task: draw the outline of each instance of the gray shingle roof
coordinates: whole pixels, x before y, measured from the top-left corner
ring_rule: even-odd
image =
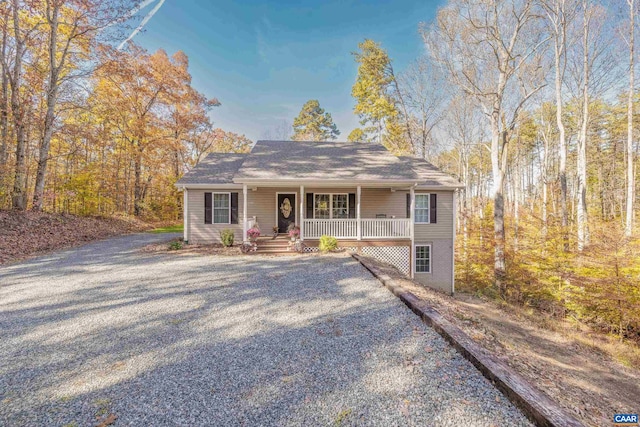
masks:
[[[411,167],[380,145],[373,144],[342,142],[262,141],[258,141],[249,156],[236,175],[235,180],[344,180],[387,180],[396,181],[415,180],[417,177]]]
[[[176,185],[193,184],[231,184],[235,175],[249,154],[243,153],[244,154],[233,153],[210,153],[176,183]]]
[[[419,184],[426,186],[441,186],[461,188],[464,186],[459,180],[443,172],[432,164],[421,158],[407,157],[400,157],[411,164],[419,179]]]
[[[395,156],[381,145],[369,143],[333,142],[265,141],[257,141],[250,154],[220,153],[211,153],[178,181],[176,185],[201,184],[226,184],[259,181],[385,181],[416,182],[425,186],[462,187],[461,182],[444,173],[423,159]]]

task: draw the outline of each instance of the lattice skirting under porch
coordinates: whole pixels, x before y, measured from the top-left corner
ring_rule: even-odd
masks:
[[[396,267],[400,271],[406,275],[410,274],[410,246],[365,246],[360,248],[361,253],[388,263]]]

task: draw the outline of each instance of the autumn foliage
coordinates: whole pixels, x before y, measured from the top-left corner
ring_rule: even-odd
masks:
[[[217,99],[208,97],[192,88],[188,57],[182,51],[169,56],[163,49],[152,54],[131,43],[122,51],[113,47],[123,17],[137,2],[128,0],[90,1],[63,0],[35,2],[13,1],[0,3],[0,24],[2,28],[0,114],[0,208],[29,209],[85,215],[131,214],[153,220],[178,218],[181,214],[181,197],[173,185],[180,176],[211,151],[238,152],[249,150],[251,143],[246,137],[214,128],[210,116],[211,110],[221,104]]]

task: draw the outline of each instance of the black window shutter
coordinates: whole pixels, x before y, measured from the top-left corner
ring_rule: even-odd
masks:
[[[231,195],[231,224],[238,224],[238,193],[236,192],[232,192]]]
[[[205,208],[204,216],[204,220],[205,224],[212,224],[212,193],[208,192],[204,192],[204,210]]]
[[[307,193],[306,196],[306,219],[313,219],[313,214],[314,194],[312,193]]]
[[[430,194],[430,223],[437,223],[437,194]]]
[[[351,218],[356,218],[356,194],[354,193],[349,193],[348,198],[349,208],[348,217]]]
[[[411,218],[411,195],[412,194],[408,193],[406,195],[406,218]]]

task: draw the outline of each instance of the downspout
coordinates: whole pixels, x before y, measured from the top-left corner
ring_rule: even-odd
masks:
[[[411,237],[410,260],[410,276],[413,280],[415,273],[415,224],[414,226],[415,218],[415,187],[419,184],[414,183],[410,190],[410,231]]]
[[[452,211],[453,209],[452,234],[452,258],[451,275],[452,273],[451,280],[451,294],[453,295],[455,291],[455,246],[457,226],[457,202],[458,190],[456,189],[453,193],[453,206]]]
[[[183,240],[185,244],[188,244],[189,238],[189,226],[188,195],[188,191],[186,187],[183,187]]]

